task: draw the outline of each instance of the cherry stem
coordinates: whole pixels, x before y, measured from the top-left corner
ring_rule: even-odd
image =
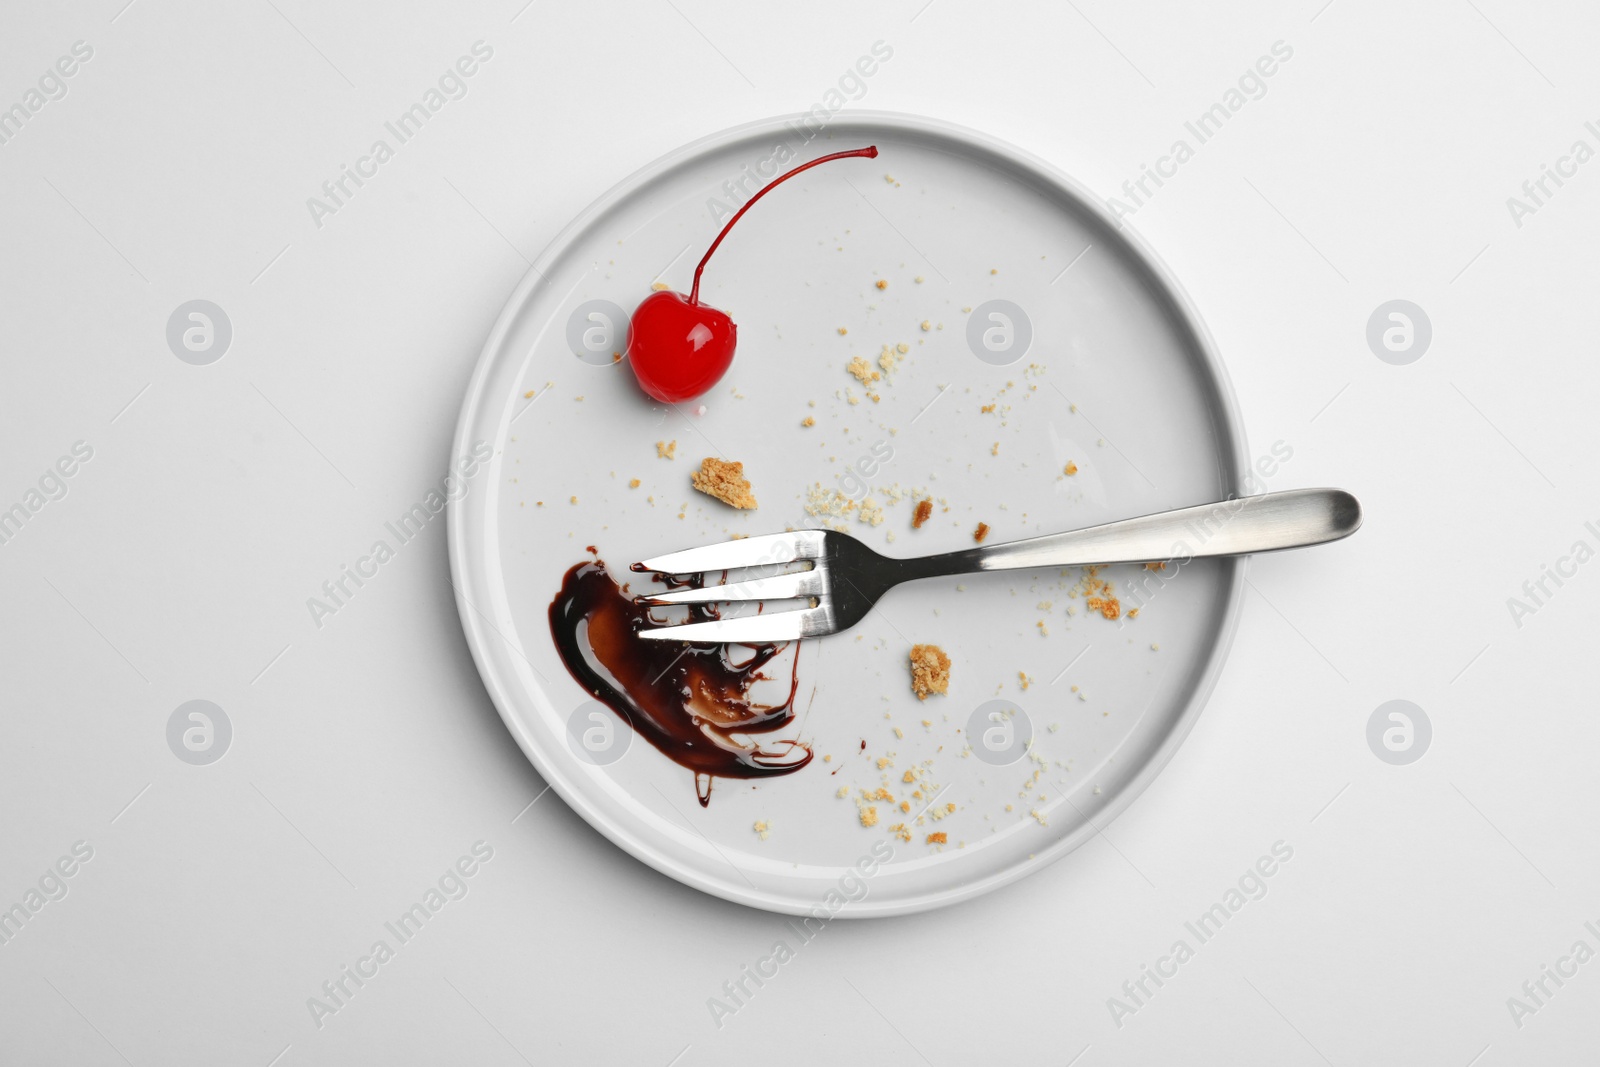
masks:
[[[690,305],[697,306],[701,275],[708,261],[731,229],[751,206],[775,187],[802,172],[818,165],[835,160],[853,157],[876,158],[878,151],[875,145],[865,148],[826,155],[807,162],[779,176],[762,188],[741,206],[719,233],[695,269],[689,301]]]

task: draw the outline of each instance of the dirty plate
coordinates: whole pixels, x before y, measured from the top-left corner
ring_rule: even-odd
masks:
[[[595,828],[648,865],[706,892],[771,911],[865,916],[913,912],[976,896],[1043,867],[1094,835],[1153,779],[1194,724],[1234,631],[1244,562],[1208,559],[1158,572],[1137,568],[1005,573],[901,586],[852,631],[792,648],[770,672],[784,689],[797,673],[796,721],[783,733],[816,754],[801,771],[756,782],[718,778],[703,808],[693,775],[590,699],[558,658],[547,615],[566,572],[593,548],[625,579],[628,562],[733,536],[836,523],[887,554],[926,554],[970,545],[979,522],[1000,542],[1241,494],[1246,454],[1227,377],[1192,307],[1158,259],[1076,184],[1039,160],[981,134],[925,119],[862,111],[809,130],[800,117],[764,121],[715,135],[660,159],[598,199],[545,251],[509,301],[486,345],[461,411],[454,456],[489,455],[449,511],[450,555],[464,629],[486,686],[515,740],[558,793]],[[727,378],[700,400],[670,408],[645,398],[622,361],[627,314],[658,281],[687,292],[696,262],[738,202],[791,163],[871,143],[881,156],[816,167],[774,191],[743,219],[706,269],[702,297],[738,322],[740,348]],[[690,489],[690,474],[707,455],[743,462],[760,508],[739,512]],[[921,700],[911,691],[908,653],[916,643],[938,644],[952,660],[948,692]],[[845,369],[859,355],[880,377],[863,383]],[[913,508],[932,498],[932,517],[913,530]]]

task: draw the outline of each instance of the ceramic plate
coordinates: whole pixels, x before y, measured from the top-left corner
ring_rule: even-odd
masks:
[[[1243,577],[1242,561],[973,576],[897,588],[854,630],[790,647],[772,672],[781,687],[798,677],[794,720],[782,735],[815,753],[799,772],[758,781],[718,778],[702,807],[693,775],[591,699],[558,657],[547,613],[568,569],[597,553],[616,573],[638,559],[740,535],[835,524],[889,555],[925,554],[970,546],[980,522],[1001,542],[1217,499],[1242,491],[1245,452],[1228,380],[1192,307],[1156,257],[1082,188],[1038,159],[984,135],[930,120],[863,111],[808,129],[800,117],[762,121],[713,136],[660,159],[602,196],[548,247],[511,298],[489,338],[463,404],[452,460],[481,455],[449,513],[450,552],[463,627],[488,691],[519,745],[557,792],[596,829],[655,869],[712,894],[772,911],[860,916],[913,912],[977,896],[1057,860],[1097,832],[1152,780],[1191,728],[1219,670],[1234,628]],[[700,400],[666,407],[641,393],[624,359],[625,316],[658,282],[687,292],[695,264],[734,207],[775,173],[817,155],[874,143],[881,156],[818,166],[776,190],[748,213],[707,267],[701,297],[739,323],[739,351],[726,378]],[[760,508],[739,512],[690,488],[690,474],[706,456],[742,461]],[[948,692],[919,700],[910,687],[909,650],[921,642],[940,646],[952,660]],[[863,383],[846,370],[855,356],[880,375]],[[913,508],[931,498],[933,515],[914,530]]]

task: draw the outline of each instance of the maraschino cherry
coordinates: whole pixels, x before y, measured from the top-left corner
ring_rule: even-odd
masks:
[[[829,161],[852,157],[876,158],[876,146],[822,156],[782,174],[755,193],[729,220],[696,266],[690,295],[665,290],[652,293],[636,308],[630,319],[627,346],[628,360],[643,390],[656,400],[673,404],[699,396],[717,383],[731,364],[736,348],[736,325],[727,313],[700,302],[698,296],[702,271],[729,231],[755,202],[781,183],[810,168]]]

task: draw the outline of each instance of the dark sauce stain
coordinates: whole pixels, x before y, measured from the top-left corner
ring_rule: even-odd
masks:
[[[612,577],[600,558],[571,566],[549,610],[550,628],[560,656],[577,683],[620,716],[664,754],[694,773],[700,805],[707,806],[715,777],[752,779],[791,774],[811,761],[812,751],[799,741],[778,739],[769,747],[740,743],[732,734],[762,734],[781,730],[792,722],[798,681],[796,655],[787,699],[774,706],[753,701],[749,691],[758,682],[772,680],[762,670],[794,641],[755,645],[687,644],[642,639],[638,631],[670,621],[664,609],[636,605]],[[690,622],[717,618],[714,605],[689,605]],[[663,583],[681,588],[688,583],[656,575]]]

